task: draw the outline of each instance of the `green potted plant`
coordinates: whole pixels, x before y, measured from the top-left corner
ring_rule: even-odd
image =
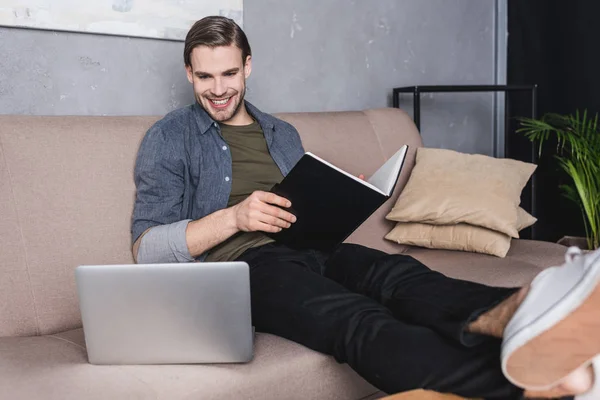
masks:
[[[546,114],[539,119],[519,118],[520,126],[517,132],[522,133],[531,141],[538,144],[541,154],[544,143],[552,137],[558,141],[558,153],[556,157],[560,166],[572,180],[571,184],[561,185],[561,189],[567,197],[578,204],[583,214],[588,249],[594,249],[600,247],[600,134],[598,123],[598,114],[593,118],[589,118],[586,110],[581,115],[578,111],[573,115],[563,115],[552,113]]]

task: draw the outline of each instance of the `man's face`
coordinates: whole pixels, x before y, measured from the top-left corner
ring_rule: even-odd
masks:
[[[205,46],[199,46],[193,49],[191,56],[191,66],[186,66],[188,80],[193,84],[196,99],[215,121],[222,122],[227,122],[236,116],[245,95],[245,81],[251,71],[251,56],[247,57],[245,64],[242,63],[241,49],[233,45],[213,48]]]

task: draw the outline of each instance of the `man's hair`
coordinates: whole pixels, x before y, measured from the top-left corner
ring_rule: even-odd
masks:
[[[247,56],[251,56],[251,49],[246,36],[242,29],[232,20],[228,18],[219,16],[208,16],[196,22],[191,28],[186,36],[184,50],[184,60],[185,66],[191,66],[191,54],[194,48],[198,46],[207,46],[211,48],[234,45],[242,51],[242,63],[245,63]]]

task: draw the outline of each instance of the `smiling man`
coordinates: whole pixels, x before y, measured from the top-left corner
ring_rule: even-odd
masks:
[[[245,83],[251,72],[251,58],[249,53],[250,49],[242,52],[240,61],[240,50],[236,47],[218,45],[222,42],[197,44],[197,39],[186,42],[185,55],[186,68],[188,80],[193,84],[196,99],[213,120],[220,122],[227,121],[227,125],[245,125],[253,120],[243,104],[246,88]],[[241,60],[242,65],[238,66]]]
[[[518,360],[530,343],[547,348],[565,341],[564,335],[581,328],[577,334],[587,338],[600,336],[600,324],[584,324],[579,309],[594,309],[592,301],[599,301],[600,252],[583,255],[570,251],[566,265],[545,271],[527,288],[495,288],[449,278],[430,269],[413,258],[399,254],[388,254],[359,245],[343,244],[330,253],[313,250],[295,250],[272,241],[265,233],[286,229],[297,220],[286,209],[292,206],[288,200],[267,192],[286,175],[305,152],[297,131],[289,124],[263,112],[244,100],[246,81],[252,70],[251,50],[245,34],[233,21],[222,17],[208,17],[196,22],[187,35],[183,61],[196,98],[196,103],[170,113],[150,128],[141,143],[135,167],[136,198],[132,224],[133,253],[139,263],[245,260],[250,266],[252,319],[257,330],[287,338],[346,363],[372,384],[387,393],[423,388],[488,399],[521,399],[527,379],[512,360]],[[591,391],[595,375],[589,361],[598,353],[594,341],[571,342],[569,350],[552,352],[550,362],[533,364],[534,372],[564,376],[558,384],[549,383],[542,396],[583,393],[590,399],[598,398]],[[565,359],[576,353],[587,362],[565,372]],[[544,336],[536,323],[544,313]],[[501,370],[514,371],[510,382]],[[507,346],[501,347],[503,335]]]

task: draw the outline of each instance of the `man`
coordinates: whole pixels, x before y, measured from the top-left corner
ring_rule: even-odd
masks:
[[[285,230],[295,222],[295,216],[284,210],[292,205],[287,199],[266,192],[284,177],[304,153],[298,133],[291,125],[261,112],[245,100],[245,82],[252,70],[251,50],[244,32],[231,20],[221,17],[207,17],[197,22],[187,35],[184,52],[185,69],[196,96],[196,104],[170,113],[149,129],[140,147],[135,172],[137,194],[132,224],[133,252],[138,263],[243,260],[251,266],[252,317],[257,330],[282,336],[346,363],[376,387],[388,393],[424,388],[466,396],[499,399],[521,398],[524,391],[506,379],[500,366],[501,352],[500,340],[507,329],[511,335],[502,357],[509,379],[523,387],[535,387],[549,396],[590,392],[594,379],[589,360],[598,353],[591,345],[572,346],[584,360],[564,373],[546,363],[535,366],[540,373],[563,374],[560,379],[541,383],[518,371],[523,352],[550,340],[561,341],[560,321],[577,324],[580,312],[557,313],[551,306],[550,335],[523,336],[523,326],[529,333],[541,329],[534,324],[541,303],[538,294],[553,285],[553,274],[541,284],[519,290],[491,287],[447,278],[407,256],[387,254],[357,245],[343,244],[330,254],[312,250],[298,251],[276,243],[263,233]],[[596,272],[600,260],[573,254],[571,262]],[[553,361],[564,368],[566,354],[558,353]],[[588,292],[597,293],[596,283],[587,279]],[[579,296],[580,303],[587,307],[592,296]],[[594,335],[595,328],[582,328],[582,335]]]

